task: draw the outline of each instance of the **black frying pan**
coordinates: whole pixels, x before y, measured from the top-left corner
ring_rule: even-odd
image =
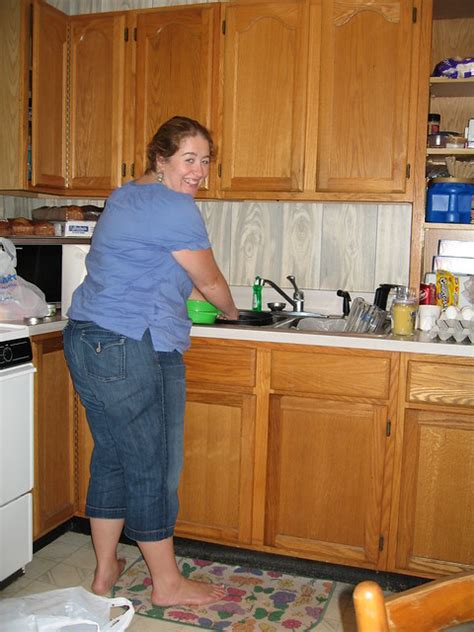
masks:
[[[269,325],[273,323],[273,318],[271,312],[259,312],[248,310],[239,310],[239,320],[230,320],[217,317],[215,321],[215,325],[236,325],[259,326]]]

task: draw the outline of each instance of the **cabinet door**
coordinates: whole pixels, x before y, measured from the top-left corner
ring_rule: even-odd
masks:
[[[62,333],[36,335],[32,340],[34,364],[37,370],[35,377],[35,470],[34,493],[34,539],[50,531],[72,517],[75,512],[74,426],[73,404],[74,394],[63,352]]]
[[[305,0],[284,0],[277,2],[232,3],[225,6],[223,147],[222,156],[222,187],[225,191],[240,192],[297,192],[303,190],[304,147],[307,52],[308,42],[308,8]]]
[[[68,56],[67,51],[67,41],[68,17],[47,4],[38,2],[33,5],[33,49],[32,72],[32,160],[31,183],[33,187],[49,187],[64,188],[66,184],[66,88]]]
[[[69,187],[73,189],[89,189],[106,193],[121,184],[123,128],[125,21],[123,14],[110,15],[76,16],[71,18],[70,71],[70,137],[68,158],[69,168]]]
[[[250,543],[251,537],[253,467],[254,453],[255,399],[253,395],[230,392],[188,391],[185,424],[184,468],[180,485],[180,507],[176,533],[185,537],[207,539],[223,543],[236,544]]]
[[[393,539],[396,571],[432,576],[474,569],[474,533],[473,529],[474,501],[474,415],[451,412],[408,409],[405,415],[402,458],[400,468],[399,505],[394,527],[397,531],[397,537]]]
[[[312,4],[322,4],[321,24],[313,23],[313,38],[321,38],[321,51],[313,61],[321,68],[316,178],[315,187],[318,192],[393,193],[408,193],[407,166],[413,140],[410,136],[416,115],[416,87],[413,83],[415,38],[419,26],[413,22],[414,0],[327,0]],[[310,67],[309,78],[313,74]]]
[[[3,0],[0,4],[0,76],[2,84],[2,92],[0,100],[0,119],[3,123],[0,127],[0,190],[26,189],[27,169],[27,123],[29,39],[30,35],[29,20],[30,3],[26,0]]]
[[[275,395],[271,399],[269,434],[269,454],[267,480],[265,543],[282,551],[295,551],[300,555],[316,559],[368,568],[376,568],[379,556],[379,544],[381,532],[382,500],[385,456],[387,409],[384,405]]]
[[[146,151],[147,145],[161,124],[173,116],[182,115],[198,120],[215,134],[217,130],[217,92],[219,5],[203,5],[190,8],[175,8],[139,14],[137,20],[136,125],[135,173],[140,176],[146,168]],[[206,191],[215,187],[215,167],[211,167],[210,181],[205,186]]]

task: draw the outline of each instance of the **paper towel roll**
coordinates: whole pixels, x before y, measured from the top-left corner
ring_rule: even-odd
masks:
[[[63,317],[67,316],[67,312],[70,306],[73,292],[83,280],[86,274],[85,260],[86,256],[90,249],[90,245],[64,244],[62,250],[62,276],[61,299],[61,312]]]

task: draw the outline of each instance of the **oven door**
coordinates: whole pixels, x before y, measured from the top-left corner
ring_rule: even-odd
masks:
[[[34,388],[33,378],[35,370],[31,363],[0,370],[0,582],[32,560],[32,495],[34,467],[33,416]]]

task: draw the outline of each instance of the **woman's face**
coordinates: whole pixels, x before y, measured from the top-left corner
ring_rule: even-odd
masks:
[[[210,155],[209,143],[204,137],[199,134],[195,136],[190,136],[183,139],[176,153],[166,160],[157,158],[157,170],[163,172],[163,184],[174,191],[189,194],[194,197],[197,193],[199,188],[209,173]]]

